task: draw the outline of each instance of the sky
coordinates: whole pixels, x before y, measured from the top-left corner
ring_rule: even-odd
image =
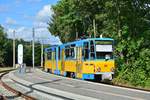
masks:
[[[0,23],[4,28],[7,34],[8,39],[9,38],[13,38],[13,31],[15,30],[16,33],[15,36],[18,39],[23,39],[27,41],[33,40],[32,39],[32,32],[33,26],[35,29],[35,40],[40,41],[47,44],[47,43],[53,45],[60,44],[61,42],[58,36],[54,36],[47,30],[48,24],[47,24],[50,19],[53,12],[51,8],[51,6],[56,4],[59,1],[57,0],[0,0]]]

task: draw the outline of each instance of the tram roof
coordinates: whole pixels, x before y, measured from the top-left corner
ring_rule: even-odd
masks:
[[[82,42],[93,40],[102,40],[107,41],[105,40],[113,41],[115,39],[109,38],[88,38],[86,39],[76,40],[76,41],[65,43],[64,44],[51,46],[47,48],[45,48],[45,51],[49,51],[47,50],[50,49],[60,46],[61,47],[68,45],[76,44],[80,44]]]
[[[104,41],[108,40],[113,41],[115,39],[109,38],[89,38],[85,39],[77,40],[76,41],[65,43],[61,45],[69,45],[78,43],[87,41],[94,40],[104,40]]]

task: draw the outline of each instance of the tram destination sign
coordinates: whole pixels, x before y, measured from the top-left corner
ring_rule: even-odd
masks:
[[[113,45],[96,45],[96,51],[99,52],[112,52],[113,51],[112,46]]]

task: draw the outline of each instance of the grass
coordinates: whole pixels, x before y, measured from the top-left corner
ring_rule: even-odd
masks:
[[[0,72],[13,69],[13,67],[0,67]]]
[[[144,86],[144,87],[139,85],[135,86],[129,82],[125,80],[119,79],[119,80],[116,78],[114,78],[112,82],[114,85],[118,85],[128,87],[140,89],[145,89],[150,91],[150,81],[148,79],[146,86]],[[147,84],[148,84],[148,85],[147,86]]]

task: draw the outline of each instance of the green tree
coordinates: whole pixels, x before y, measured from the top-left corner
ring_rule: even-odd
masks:
[[[12,39],[6,39],[4,48],[5,50],[5,55],[3,56],[4,60],[4,65],[7,66],[12,66],[13,64],[13,43],[12,45],[13,41]]]
[[[4,31],[4,29],[0,24],[0,66],[4,66],[4,61],[5,49],[4,48],[6,44],[5,42],[6,40],[6,35]]]
[[[54,14],[53,14],[51,19],[50,20],[48,30],[54,35],[58,35],[63,42],[74,41],[76,37],[76,33],[77,31],[80,38],[84,32],[84,34],[88,36],[92,34],[93,34],[93,20],[95,20],[96,24],[96,33],[98,38],[101,33],[105,37],[110,37],[115,39],[115,46],[116,66],[117,66],[115,79],[114,82],[127,83],[131,84],[132,85],[137,85],[145,87],[146,85],[147,87],[150,82],[150,74],[149,76],[150,69],[148,65],[150,62],[149,58],[150,44],[149,46],[150,40],[150,4],[149,0],[60,0],[57,4],[52,7]]]

